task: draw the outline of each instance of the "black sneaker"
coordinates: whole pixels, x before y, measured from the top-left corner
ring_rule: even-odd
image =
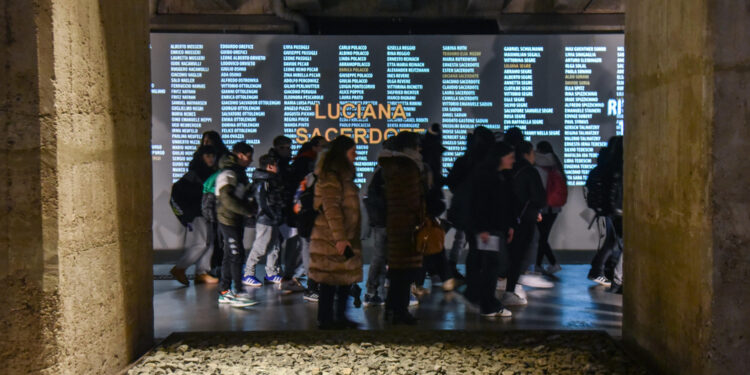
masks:
[[[316,303],[319,301],[319,295],[317,292],[307,289],[304,293],[303,299],[309,302]]]
[[[363,304],[365,307],[374,306],[380,306],[384,305],[384,300],[378,295],[377,294],[373,295],[366,294],[364,298]]]
[[[616,294],[623,294],[623,286],[620,284],[613,282],[612,282],[611,286],[608,290],[608,292]]]
[[[362,302],[360,297],[361,295],[362,289],[357,284],[353,284],[350,289],[350,294],[354,299],[353,304],[355,308],[359,308],[362,306]]]

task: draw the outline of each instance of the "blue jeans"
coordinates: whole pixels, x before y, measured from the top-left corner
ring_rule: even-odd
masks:
[[[385,292],[384,287],[386,275],[386,266],[387,262],[386,255],[386,228],[372,228],[372,232],[374,244],[374,249],[368,273],[366,285],[368,295],[372,296],[378,294],[381,298],[385,297]]]
[[[274,276],[280,273],[279,261],[280,245],[281,239],[278,227],[269,226],[261,224],[256,224],[256,237],[245,268],[245,275],[255,276],[255,269],[261,258],[266,255],[266,276]]]

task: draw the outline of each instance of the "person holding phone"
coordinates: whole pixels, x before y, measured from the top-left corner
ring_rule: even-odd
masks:
[[[354,161],[356,157],[355,142],[349,137],[339,136],[332,143],[329,150],[322,158],[316,169],[318,180],[315,187],[314,206],[318,212],[311,236],[309,277],[319,283],[318,323],[321,329],[336,329],[357,328],[358,324],[345,317],[351,285],[363,280],[361,241],[361,217],[359,195],[359,189],[354,182],[355,172]]]

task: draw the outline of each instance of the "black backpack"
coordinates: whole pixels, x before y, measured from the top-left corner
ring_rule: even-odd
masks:
[[[319,210],[315,209],[314,206],[315,186],[317,182],[317,176],[311,173],[310,175],[312,182],[308,187],[308,177],[306,176],[300,184],[295,195],[294,204],[294,209],[297,220],[297,226],[298,234],[303,238],[310,238]]]
[[[586,200],[588,207],[594,210],[598,216],[605,216],[609,214],[611,205],[609,201],[610,200],[609,177],[607,171],[601,166],[595,166],[589,173],[586,183]]]

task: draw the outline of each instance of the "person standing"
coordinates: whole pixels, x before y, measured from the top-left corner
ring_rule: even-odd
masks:
[[[364,202],[368,216],[370,228],[370,232],[373,238],[373,253],[368,272],[366,284],[366,293],[364,299],[364,306],[382,306],[385,302],[385,282],[387,271],[386,215],[387,216],[385,192],[385,182],[382,168],[379,164],[375,170],[368,186],[367,193]],[[383,150],[392,150],[392,145],[394,138],[390,138],[383,143]]]
[[[536,225],[541,219],[541,211],[546,205],[546,195],[539,173],[533,166],[535,162],[535,152],[532,144],[526,141],[520,141],[516,150],[516,159],[513,171],[513,191],[516,198],[517,225],[514,236],[509,248],[509,261],[508,278],[506,284],[506,291],[503,296],[502,302],[504,306],[523,305],[527,304],[527,300],[516,291],[516,286],[522,273],[532,264],[529,255],[533,250],[530,246],[536,230]]]
[[[240,307],[250,306],[258,303],[242,290],[242,268],[245,258],[245,250],[243,244],[244,218],[252,217],[256,214],[246,198],[249,181],[245,171],[252,162],[254,149],[245,142],[238,142],[232,148],[232,153],[225,156],[220,162],[221,171],[216,179],[215,194],[218,201],[217,212],[218,227],[224,242],[224,254],[222,262],[221,281],[221,290],[219,296],[219,303]],[[231,291],[234,285],[235,292]]]
[[[495,143],[494,134],[488,129],[480,125],[474,131],[470,138],[467,152],[456,160],[447,178],[447,183],[453,195],[448,213],[448,219],[456,229],[456,236],[450,258],[451,265],[455,268],[455,262],[458,258],[457,247],[463,248],[465,240],[469,245],[469,250],[466,260],[466,275],[465,279],[467,286],[464,294],[471,303],[478,303],[479,299],[478,290],[472,287],[478,285],[479,270],[473,266],[477,264],[476,259],[476,244],[473,237],[466,233],[471,214],[470,206],[471,194],[471,177],[476,167],[487,155]]]
[[[480,314],[486,317],[511,317],[512,313],[503,307],[495,295],[501,254],[506,254],[505,247],[513,240],[515,224],[515,210],[516,204],[514,196],[511,172],[515,159],[513,148],[504,142],[496,144],[473,173],[472,182],[470,234],[474,235],[477,256],[471,259],[478,264],[471,266],[479,272],[478,277],[469,279],[477,283],[472,288],[478,291]]]
[[[386,310],[393,312],[393,323],[413,325],[418,321],[408,311],[410,300],[410,286],[416,279],[422,265],[422,255],[417,252],[414,233],[416,227],[421,224],[426,216],[425,208],[426,204],[425,193],[428,188],[423,164],[419,148],[419,136],[412,132],[401,132],[394,140],[394,151],[383,150],[379,156],[378,161],[382,168],[385,185],[386,211],[386,235],[389,288],[386,300]]]
[[[314,207],[319,211],[311,234],[310,253],[310,277],[319,283],[318,323],[321,329],[357,328],[358,324],[345,317],[351,284],[363,281],[361,245],[361,218],[359,196],[359,189],[354,182],[356,172],[354,162],[356,155],[355,143],[350,137],[340,136],[334,140],[317,169],[318,180],[315,187]]]
[[[549,243],[549,237],[553,226],[558,216],[567,200],[567,180],[562,164],[553,149],[551,144],[545,140],[537,144],[537,150],[535,159],[536,163],[536,168],[539,173],[547,195],[547,204],[542,210],[542,221],[537,224],[540,235],[539,240],[536,262],[536,268],[550,275],[560,271],[561,267],[557,261]],[[545,255],[549,262],[549,266],[545,269],[542,268],[542,263]]]
[[[214,173],[216,161],[214,148],[210,146],[202,146],[196,151],[188,172],[173,185],[170,203],[175,214],[186,229],[183,254],[170,272],[179,282],[187,286],[189,282],[185,274],[185,270],[192,265],[195,265],[195,284],[201,283],[214,284],[218,283],[218,279],[210,275],[211,261],[214,249],[214,245],[209,236],[209,222],[202,216],[201,209],[203,182]]]
[[[266,263],[264,280],[268,283],[277,284],[281,282],[279,259],[281,240],[280,227],[284,222],[284,213],[286,206],[284,199],[284,187],[278,174],[277,159],[269,153],[261,157],[259,161],[259,168],[253,171],[252,193],[258,205],[258,212],[256,222],[256,236],[245,267],[244,284],[251,287],[260,287],[264,284],[255,276],[257,265],[262,257],[266,255]]]
[[[285,278],[279,286],[281,290],[287,293],[303,291],[305,300],[312,302],[317,302],[318,290],[316,282],[309,277],[309,261],[310,257],[309,250],[310,243],[309,234],[303,236],[299,227],[299,213],[294,208],[291,214],[294,219],[287,221],[297,228],[295,241],[290,242],[284,263]],[[313,138],[301,147],[290,166],[290,179],[296,184],[293,205],[298,203],[297,199],[308,187],[314,188],[315,180],[314,171],[318,156],[325,145],[325,137],[318,136]],[[302,285],[301,280],[306,275],[308,279],[306,288]]]

